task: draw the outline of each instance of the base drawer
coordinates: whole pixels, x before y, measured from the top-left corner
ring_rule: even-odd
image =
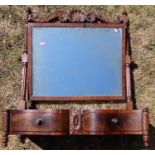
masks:
[[[83,133],[86,134],[127,134],[141,134],[142,132],[142,111],[138,110],[126,111],[128,110],[89,110],[83,112]]]
[[[129,134],[139,134],[143,135],[144,146],[149,146],[149,116],[148,109],[146,108],[143,110],[86,110],[27,110],[6,110],[2,111],[2,145],[6,147],[8,140],[8,134],[21,135],[69,135],[109,135],[122,134],[120,135]]]
[[[14,133],[31,134],[40,134],[57,135],[68,134],[69,128],[69,111],[65,110],[24,110],[14,110],[10,111],[10,133]]]

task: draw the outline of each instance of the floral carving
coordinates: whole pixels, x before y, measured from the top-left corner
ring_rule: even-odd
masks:
[[[82,22],[86,21],[86,15],[85,15],[79,11],[72,11],[71,13],[70,11],[68,18],[70,22]]]
[[[71,110],[70,113],[70,134],[82,134],[82,111],[80,110]]]
[[[85,14],[78,10],[70,11],[72,12],[58,11],[60,10],[55,11],[50,15],[46,17],[34,17],[32,11],[29,9],[27,12],[27,21],[32,22],[48,23],[49,22],[60,22],[62,23],[67,22],[76,23],[74,22],[79,23],[85,22],[94,23],[99,23],[97,22],[104,23],[123,23],[124,21],[124,12],[122,18],[121,16],[117,16],[115,19],[111,19],[103,15],[91,14]]]

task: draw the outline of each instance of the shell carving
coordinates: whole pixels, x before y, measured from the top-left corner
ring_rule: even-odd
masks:
[[[91,14],[85,14],[80,11],[77,10],[69,12],[62,11],[58,11],[58,10],[54,12],[50,15],[46,17],[34,17],[32,11],[28,10],[27,13],[27,21],[30,22],[38,22],[43,23],[54,22],[58,22],[65,23],[63,22],[80,23],[84,22],[95,23],[93,22],[99,23],[97,22],[104,23],[123,23],[124,21],[124,14],[123,17],[118,16],[114,19],[111,19],[103,15]]]
[[[86,20],[86,16],[80,12],[78,11],[74,11],[70,13],[69,16],[69,20],[72,22],[84,22]]]
[[[96,18],[96,16],[92,14],[89,14],[87,17],[87,21],[90,22],[95,22]]]

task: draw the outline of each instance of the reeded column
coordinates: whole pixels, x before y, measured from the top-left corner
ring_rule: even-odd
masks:
[[[149,113],[147,108],[146,107],[143,111],[143,136],[144,146],[147,147],[149,146]]]
[[[3,147],[7,146],[8,139],[9,127],[9,111],[8,110],[4,110],[3,112],[2,110],[2,146],[5,146]]]

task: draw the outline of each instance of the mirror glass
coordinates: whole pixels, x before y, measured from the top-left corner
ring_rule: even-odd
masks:
[[[32,30],[32,96],[55,96],[59,97],[68,96],[122,96],[122,28],[89,27],[84,27],[86,28],[78,27],[33,27]]]

